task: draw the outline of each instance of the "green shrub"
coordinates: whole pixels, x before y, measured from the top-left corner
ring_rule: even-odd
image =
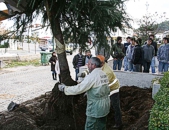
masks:
[[[155,103],[150,113],[149,126],[149,130],[169,130],[169,72],[165,72],[163,77],[160,81],[160,85],[161,85],[159,92],[156,94],[154,98],[155,102]]]
[[[24,66],[32,65],[33,66],[40,66],[41,64],[40,65],[40,60],[38,59],[34,60],[28,61],[13,61],[5,66],[5,68],[9,68],[13,67]]]

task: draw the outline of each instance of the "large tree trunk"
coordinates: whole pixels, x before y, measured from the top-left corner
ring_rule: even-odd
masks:
[[[68,64],[65,51],[65,47],[62,33],[59,20],[59,16],[56,17],[56,14],[57,10],[56,12],[57,5],[53,3],[51,4],[53,4],[52,9],[50,5],[51,5],[50,0],[46,1],[46,4],[47,14],[50,22],[53,35],[55,37],[56,47],[56,54],[57,52],[60,67],[62,83],[66,84],[64,85],[69,85],[69,86],[77,84],[74,80],[71,79],[73,78],[71,78]]]
[[[75,109],[76,105],[78,102],[81,96],[65,96],[65,94],[64,93],[59,91],[58,88],[58,84],[60,83],[56,83],[52,91],[51,97],[46,105],[46,107],[44,113],[44,124],[50,124],[49,128],[50,127],[53,127],[59,129],[72,129],[76,130],[78,128],[77,125],[76,113],[77,113]],[[52,9],[50,5],[51,5],[50,0],[47,0],[46,3],[47,14],[50,22],[53,34],[55,38],[56,46],[56,52],[58,56],[59,63],[60,69],[61,78],[62,82],[63,83],[68,86],[76,85],[78,83],[75,81],[71,78],[68,64],[65,51],[65,47],[62,33],[59,21],[59,16],[55,17],[56,13],[57,5],[52,6]],[[81,124],[84,129],[84,119]],[[84,114],[83,117],[85,117],[85,113],[82,114]],[[85,106],[84,109],[82,109],[84,112]]]

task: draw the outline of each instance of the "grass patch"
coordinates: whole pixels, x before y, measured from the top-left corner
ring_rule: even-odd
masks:
[[[21,66],[30,66],[28,65],[36,66],[40,66],[41,64],[39,59],[35,59],[37,60],[25,61],[11,61],[11,63],[9,63],[3,68],[9,68]]]

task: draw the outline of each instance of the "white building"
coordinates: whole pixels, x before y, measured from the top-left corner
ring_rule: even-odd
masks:
[[[162,39],[164,37],[168,37],[169,39],[169,30],[164,32],[163,31]]]
[[[111,42],[111,40],[117,40],[115,39],[119,36],[122,37],[122,43],[124,43],[125,42],[127,37],[129,36],[132,37],[134,33],[133,29],[132,28],[124,27],[123,30],[120,30],[118,27],[114,30],[116,31],[111,31],[111,35],[110,33],[111,38],[108,38],[108,42]]]
[[[27,36],[32,37],[36,37],[40,38],[45,37],[51,37],[52,39],[52,34],[49,26],[48,30],[47,27],[42,28],[42,25],[40,24],[35,24],[31,25],[31,26],[26,28],[25,32],[23,33],[24,37],[25,40]]]
[[[159,34],[158,32],[155,36],[157,39],[162,40],[164,36],[162,35],[164,35],[161,31]]]

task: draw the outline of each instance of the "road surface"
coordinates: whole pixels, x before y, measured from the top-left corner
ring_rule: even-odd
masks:
[[[11,68],[0,70],[0,112],[8,109],[7,108],[7,107],[11,101],[13,101],[17,103],[20,103],[34,98],[46,93],[46,92],[51,91],[57,81],[52,79],[52,75],[50,71],[50,65],[48,66],[43,66],[37,67],[31,66],[21,67]],[[72,78],[74,79],[75,75],[75,72],[72,65],[72,60],[74,55],[69,55],[68,53],[67,58]]]
[[[11,101],[18,103],[20,103],[34,98],[46,93],[46,92],[51,91],[57,81],[52,79],[52,75],[50,71],[50,65],[48,66],[43,66],[37,67],[31,66],[21,67],[11,68],[0,70],[0,112],[8,109],[7,108],[7,107]],[[72,62],[74,55],[75,55],[79,52],[78,51],[77,49],[74,53],[73,51],[73,55],[67,54],[67,58],[72,78],[75,79],[75,71],[73,68]],[[93,48],[91,51],[93,56],[95,56],[95,52]],[[23,55],[28,54],[24,52]],[[34,46],[30,47],[33,48],[33,47]]]

